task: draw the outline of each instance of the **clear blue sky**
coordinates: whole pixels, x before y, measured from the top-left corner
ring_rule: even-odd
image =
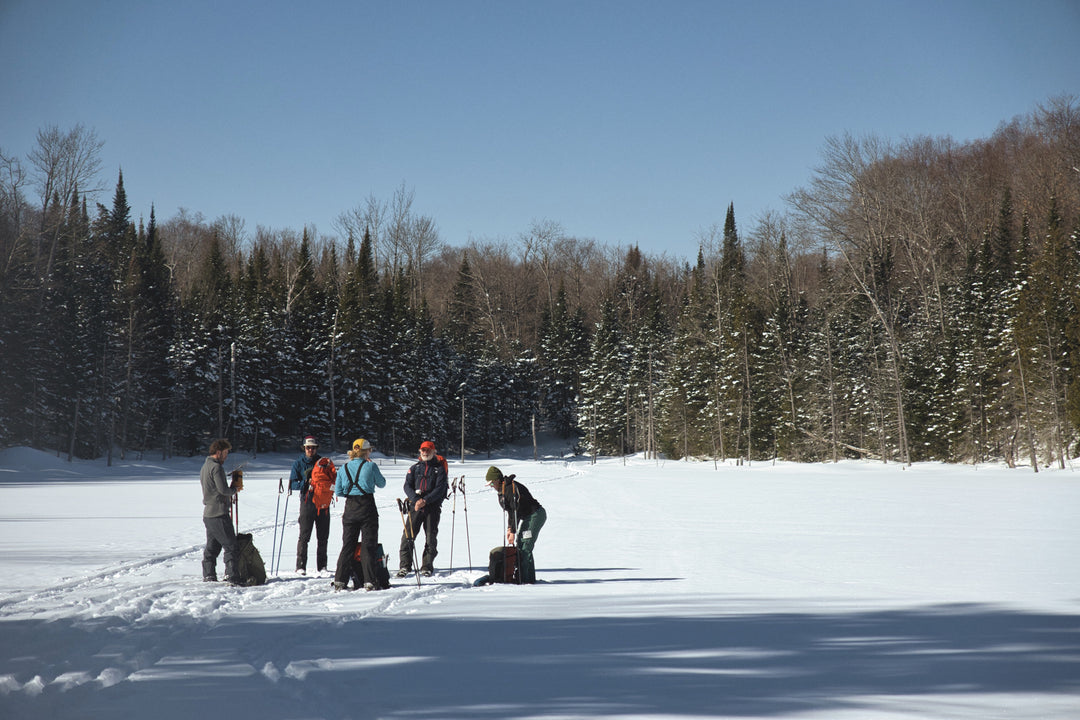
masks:
[[[693,259],[701,230],[722,222],[729,202],[744,234],[764,210],[784,211],[784,196],[807,183],[826,137],[850,131],[898,140],[917,135],[949,136],[961,141],[989,136],[1002,123],[1061,93],[1080,95],[1080,0],[877,0],[693,1],[462,1],[310,2],[166,0],[0,0],[0,150],[24,158],[44,125],[91,127],[102,141],[106,205],[121,167],[134,218],[148,218],[153,203],[160,223],[183,207],[213,220],[225,214],[239,215],[252,235],[257,225],[334,234],[333,220],[373,195],[388,202],[401,184],[415,192],[413,210],[436,220],[442,240],[458,247],[473,239],[513,239],[537,220],[558,221],[569,235]]]

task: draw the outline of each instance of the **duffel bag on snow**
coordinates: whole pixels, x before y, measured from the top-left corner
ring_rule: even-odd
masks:
[[[489,554],[489,582],[515,584],[519,583],[517,568],[517,548],[513,546],[500,546],[491,550]]]

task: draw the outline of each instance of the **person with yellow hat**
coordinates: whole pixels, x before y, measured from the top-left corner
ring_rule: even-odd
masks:
[[[363,569],[366,590],[383,589],[389,584],[378,582],[376,550],[378,543],[379,518],[374,495],[375,489],[385,487],[386,481],[378,465],[370,460],[371,444],[367,439],[360,438],[355,440],[348,454],[349,460],[337,475],[335,491],[337,496],[347,498],[342,516],[342,548],[337,561],[333,585],[335,590],[345,589],[351,576],[358,542],[362,545],[361,565]]]

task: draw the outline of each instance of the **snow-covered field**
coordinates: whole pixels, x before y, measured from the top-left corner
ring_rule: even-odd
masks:
[[[203,534],[198,472],[204,458],[67,463],[42,452],[9,448],[0,458],[0,718],[581,718],[987,718],[1076,719],[1080,710],[1080,471],[867,463],[726,465],[622,459],[531,459],[531,450],[450,464],[451,477],[464,476],[467,490],[443,509],[437,578],[396,580],[390,591],[333,593],[328,579],[285,574],[262,587],[238,588],[199,580]],[[482,477],[490,463],[519,476],[549,512],[536,548],[539,585],[471,587],[501,537],[501,511]],[[226,467],[248,460],[239,508],[240,523],[270,562],[279,483],[295,456],[233,454]],[[395,503],[409,461],[378,458],[389,486],[378,494],[383,542],[394,572],[402,522]],[[292,569],[296,542],[295,499],[290,503],[281,569]],[[332,509],[331,565],[340,547],[340,505]]]

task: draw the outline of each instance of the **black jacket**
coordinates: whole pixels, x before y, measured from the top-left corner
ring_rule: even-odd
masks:
[[[428,461],[421,460],[414,464],[407,473],[404,485],[404,490],[409,499],[411,505],[418,499],[423,498],[426,504],[435,507],[439,507],[448,494],[448,476],[442,460],[437,455]]]
[[[503,482],[502,490],[498,494],[498,500],[501,507],[508,512],[508,529],[516,532],[515,521],[520,522],[530,515],[542,506],[535,499],[524,485],[517,481],[508,479]]]

